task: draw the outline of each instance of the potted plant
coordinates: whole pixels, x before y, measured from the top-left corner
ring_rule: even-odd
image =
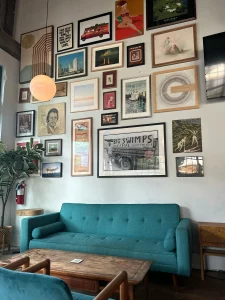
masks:
[[[10,193],[15,186],[18,181],[28,177],[36,171],[38,170],[38,166],[33,162],[42,160],[42,152],[46,149],[44,149],[42,144],[33,145],[33,138],[31,138],[29,142],[26,143],[26,147],[22,147],[18,146],[16,150],[8,150],[5,144],[0,141],[0,197],[2,201],[2,207],[0,227],[0,244],[2,245],[2,249],[4,249],[4,245],[10,245],[11,241],[11,236],[12,226],[4,226],[5,214],[6,205],[10,195]]]

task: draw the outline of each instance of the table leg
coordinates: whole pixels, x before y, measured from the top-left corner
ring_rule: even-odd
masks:
[[[201,270],[201,280],[204,280],[204,258],[203,249],[201,245],[200,247],[200,256]]]
[[[134,289],[133,285],[129,285],[128,288],[129,300],[134,300]]]

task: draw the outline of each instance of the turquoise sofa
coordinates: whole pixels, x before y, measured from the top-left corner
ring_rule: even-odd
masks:
[[[61,208],[60,212],[22,219],[21,228],[21,241],[20,248],[21,252],[34,248],[43,248],[108,255],[147,260],[152,260],[151,271],[157,271],[186,276],[190,276],[191,272],[192,236],[191,220],[187,219],[180,219],[180,209],[178,205],[174,204],[111,204],[106,205],[102,204],[82,204],[64,203]]]

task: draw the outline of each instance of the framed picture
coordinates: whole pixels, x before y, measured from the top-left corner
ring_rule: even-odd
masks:
[[[54,97],[54,98],[59,97],[65,97],[67,96],[67,92],[68,84],[67,82],[59,82],[57,83],[56,84],[56,93]]]
[[[190,25],[178,28],[152,34],[152,64],[153,68],[157,67],[186,62],[198,59],[197,44],[196,24],[192,24],[194,25]]]
[[[176,160],[176,167],[177,177],[204,177],[204,166],[203,157],[201,156],[188,156],[186,157],[177,157]]]
[[[42,74],[46,73],[49,77],[53,77],[53,70],[54,64],[53,66],[54,48],[54,26],[47,26],[47,36],[46,33],[46,27],[37,30],[22,34],[21,37],[21,49],[20,72],[20,84],[29,83],[33,77]],[[47,56],[46,55],[45,48],[44,46],[46,42]]]
[[[65,122],[66,104],[64,103],[54,103],[56,104],[47,105],[43,105],[38,107],[38,136],[45,136],[63,134],[65,133],[65,128],[66,120]]]
[[[30,95],[31,97],[30,89],[28,88],[20,88],[19,99],[19,103],[23,104],[24,103],[30,103]]]
[[[71,23],[58,27],[57,28],[57,52],[59,52],[71,49],[74,47],[73,32],[73,23]]]
[[[45,140],[45,155],[46,157],[55,156],[62,156],[62,139],[52,139],[50,140]]]
[[[78,21],[78,47],[80,47],[103,42],[110,41],[112,40],[112,12],[108,12],[103,14],[88,18],[81,20]]]
[[[142,0],[136,1],[138,0],[125,0],[127,1],[116,0],[115,3],[115,37],[116,41],[134,37],[140,36],[144,34],[144,1]]]
[[[93,152],[92,129],[92,118],[85,118],[87,119],[72,120],[72,126],[71,147],[72,153],[71,158],[72,156],[71,169],[71,176],[93,176]]]
[[[110,44],[102,46],[94,47],[92,48],[91,59],[92,57],[91,65],[91,69],[93,72],[96,71],[100,71],[110,69],[119,68],[123,67],[124,63],[124,46],[123,42],[117,42],[119,43]]]
[[[113,125],[117,125],[118,123],[118,112],[114,112],[116,113],[101,114],[101,126]]]
[[[199,99],[198,76],[198,71],[197,66],[192,66],[153,73],[153,86],[154,108],[154,113],[173,111],[192,109],[196,109],[199,108]]]
[[[117,70],[115,70],[111,71],[103,72],[102,87],[103,89],[112,88],[116,88],[117,86]]]
[[[112,92],[107,92],[103,93],[103,110],[116,109],[116,91],[110,91]]]
[[[172,123],[173,139],[173,153],[185,153],[202,152],[202,137],[201,122],[201,118],[197,118],[195,119],[174,120]]]
[[[145,45],[144,43],[140,43],[140,44],[131,45],[127,47],[127,65],[128,69],[130,67],[140,66],[145,64]]]
[[[149,76],[145,76],[145,77],[126,79],[122,80],[122,94],[121,101],[122,109],[121,107],[122,115],[122,119],[131,119],[149,117],[151,116],[150,93],[150,80]]]
[[[146,0],[146,24],[147,30],[160,27],[167,26],[196,19],[196,7],[195,0],[187,0],[173,1],[157,0],[151,1],[153,0]]]
[[[60,162],[53,162],[49,163],[42,163],[42,177],[45,178],[58,178],[62,177],[62,163]]]
[[[35,111],[33,110],[29,111],[25,111],[17,112],[16,115],[16,137],[31,137],[35,135]]]
[[[165,123],[159,123],[155,124],[151,124],[132,126],[112,128],[102,129],[98,129],[98,177],[155,177],[167,177],[167,171],[166,146]]]
[[[55,71],[55,80],[56,82],[76,78],[87,76],[87,69],[88,63],[87,48],[81,48],[83,49],[74,50],[66,52],[56,54]]]
[[[98,78],[94,78],[96,79],[92,79],[74,82],[71,83],[71,112],[87,111],[100,109],[99,108],[98,89],[99,84],[98,82]]]

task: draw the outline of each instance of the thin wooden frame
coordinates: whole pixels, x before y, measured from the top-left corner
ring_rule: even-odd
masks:
[[[68,82],[59,82],[54,84],[56,84],[56,93],[54,97],[54,98],[65,97],[68,95]],[[61,95],[57,95],[57,85],[61,85],[59,84],[65,84],[66,88],[66,93],[65,94],[60,96]]]
[[[145,65],[145,44],[143,43],[138,43],[140,44],[136,44],[127,46],[127,68],[140,66]],[[135,48],[140,47],[141,47],[142,55],[142,62],[140,63],[135,63],[133,64],[131,63],[129,57],[130,59],[130,49],[137,47]]]
[[[30,90],[29,88],[20,88],[19,99],[19,103],[21,104],[26,103],[30,103],[30,99],[31,95]],[[27,98],[26,100],[22,100],[23,92],[27,92]]]
[[[118,125],[118,112],[113,112],[115,113],[111,113],[101,114],[101,126],[117,125]],[[105,125],[103,118],[104,120],[104,116],[111,116],[109,115],[114,115],[115,117],[115,123],[110,123],[110,122],[106,124]]]
[[[67,23],[69,24],[62,25],[58,27],[57,28],[57,52],[61,52],[69,50],[74,48],[74,30],[73,23]],[[60,28],[67,26],[68,26],[70,25],[72,30],[71,30],[72,46],[64,49],[59,50],[59,41],[58,43],[59,37],[59,32]]]
[[[62,139],[48,139],[50,140],[45,140],[45,156],[48,157],[58,156],[62,156]],[[47,152],[48,145],[50,142],[54,143],[58,143],[59,147],[59,149],[58,153],[49,154],[49,152]]]
[[[21,111],[16,113],[16,136],[17,138],[24,137],[31,137],[35,135],[35,110],[31,110],[29,111]],[[33,116],[32,117],[31,134],[22,134],[18,135],[18,129],[19,125],[18,127],[19,116],[20,114],[24,114],[25,113],[29,113]]]
[[[111,70],[113,71],[109,71],[103,72],[102,77],[102,88],[105,89],[117,88],[117,70]],[[112,84],[108,84],[107,86],[107,77],[108,75],[112,75],[113,76],[113,80]]]
[[[92,134],[93,119],[91,118],[83,118],[85,119],[80,119],[72,120],[71,123],[71,176],[75,177],[82,176],[93,176],[93,132]],[[75,127],[76,123],[78,126],[78,131],[80,128],[81,134],[81,140],[77,142],[79,143],[83,143],[78,150],[83,151],[84,151],[85,143],[89,142],[88,147],[86,154],[85,151],[83,154],[83,160],[88,160],[88,166],[81,168],[81,170],[75,171],[74,170],[75,165],[74,162],[75,161],[74,157],[78,152],[79,155],[79,151],[75,153],[73,143],[75,142],[76,136]],[[82,160],[82,156],[77,156],[75,164],[79,161],[79,157],[80,157],[80,163]],[[88,132],[85,134],[84,132],[87,128],[88,125]],[[87,141],[84,140],[86,139]],[[78,147],[79,148],[79,144]]]
[[[116,91],[107,91],[109,92],[104,92],[103,95],[103,110],[109,110],[116,109]],[[112,93],[114,94],[114,100],[115,98],[114,103],[115,105],[112,107],[106,107],[105,104],[105,99],[104,99],[106,94],[109,94]]]

